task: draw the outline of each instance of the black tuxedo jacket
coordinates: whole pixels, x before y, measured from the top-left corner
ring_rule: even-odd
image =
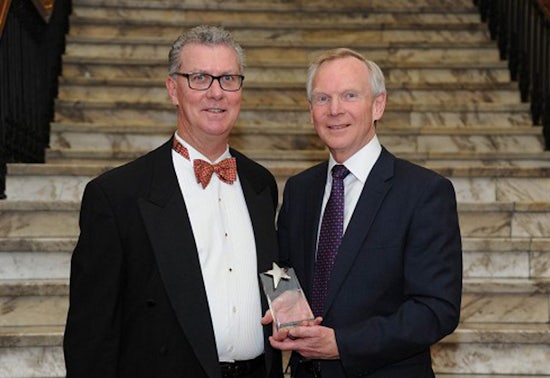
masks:
[[[431,345],[454,330],[459,320],[462,280],[462,261],[461,242],[454,190],[450,181],[433,172],[397,158],[383,149],[366,182],[343,238],[329,282],[323,324],[334,329],[341,360],[321,362],[323,377],[433,377],[430,354]],[[327,161],[289,179],[285,188],[282,208],[278,220],[279,243],[281,263],[294,267],[308,297],[311,290],[317,235],[327,171]],[[298,365],[299,355],[292,356],[293,369],[297,377],[309,377]]]
[[[80,220],[81,233],[71,261],[70,304],[64,340],[64,349],[68,377],[80,378],[91,377],[97,378],[126,377],[130,378],[221,377],[212,323],[195,242],[185,204],[172,163],[171,140],[154,151],[126,165],[108,172],[91,181],[86,188],[83,196]],[[277,244],[274,221],[278,197],[275,179],[266,169],[234,150],[230,151],[237,160],[238,173],[253,226],[257,251],[258,273],[270,269],[277,256]],[[282,377],[280,353],[272,350],[267,340],[272,328],[266,326],[266,362],[269,377]],[[263,308],[268,308],[262,293]]]

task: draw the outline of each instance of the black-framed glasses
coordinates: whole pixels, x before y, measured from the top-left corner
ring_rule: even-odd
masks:
[[[230,74],[226,74],[218,76],[214,76],[206,73],[184,73],[176,72],[175,75],[184,76],[187,80],[190,89],[203,91],[208,90],[211,86],[214,80],[217,80],[224,91],[235,92],[241,89],[244,79],[243,75]]]

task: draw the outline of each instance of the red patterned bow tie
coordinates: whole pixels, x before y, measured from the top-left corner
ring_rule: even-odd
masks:
[[[236,159],[233,157],[222,160],[218,163],[213,165],[201,159],[195,159],[193,162],[194,169],[197,180],[202,186],[204,188],[208,185],[214,172],[217,174],[220,180],[228,184],[232,184],[236,179],[237,174],[236,167]]]
[[[215,172],[222,181],[228,184],[232,184],[236,179],[237,174],[236,167],[236,159],[233,157],[222,160],[218,163],[213,165],[201,159],[195,159],[193,162],[194,170],[197,182],[201,184],[204,189],[210,182],[212,174]],[[188,149],[174,138],[173,141],[173,149],[187,160],[190,160]]]

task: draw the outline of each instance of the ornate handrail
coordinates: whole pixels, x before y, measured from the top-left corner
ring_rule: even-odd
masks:
[[[549,20],[550,20],[550,0],[537,0],[539,6],[544,13],[546,18]]]
[[[491,38],[497,41],[501,59],[507,59],[512,80],[517,81],[522,102],[530,102],[530,110],[533,125],[542,125],[545,142],[545,149],[550,151],[550,0],[474,0],[474,4],[478,6],[482,21],[487,22]]]
[[[39,13],[45,22],[49,22],[51,15],[53,11],[55,0],[32,0],[32,2]],[[0,7],[0,38],[2,35],[11,3],[11,0],[1,0]]]
[[[53,11],[55,0],[31,0],[38,12],[44,20],[45,22],[49,22],[50,19]]]
[[[11,0],[1,0],[2,2],[0,5],[0,38],[1,38],[4,28],[9,8],[10,8]]]

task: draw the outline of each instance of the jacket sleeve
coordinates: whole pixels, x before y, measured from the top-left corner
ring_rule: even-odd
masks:
[[[121,282],[123,254],[121,243],[112,207],[97,181],[93,181],[85,188],[80,213],[80,236],[72,256],[70,282],[70,303],[63,344],[67,374],[68,378],[100,377],[105,378],[116,377],[120,334],[121,315],[119,298]]]
[[[417,197],[404,199],[408,201],[416,201],[411,206],[411,214],[399,214],[408,219],[403,227],[406,231],[404,235],[395,236],[402,239],[399,250],[403,266],[402,289],[403,301],[395,311],[371,317],[346,325],[341,325],[335,331],[342,363],[347,373],[353,376],[371,372],[385,365],[401,361],[425,350],[455,329],[459,322],[462,283],[462,256],[461,241],[454,189],[449,180],[437,175],[432,177]]]

